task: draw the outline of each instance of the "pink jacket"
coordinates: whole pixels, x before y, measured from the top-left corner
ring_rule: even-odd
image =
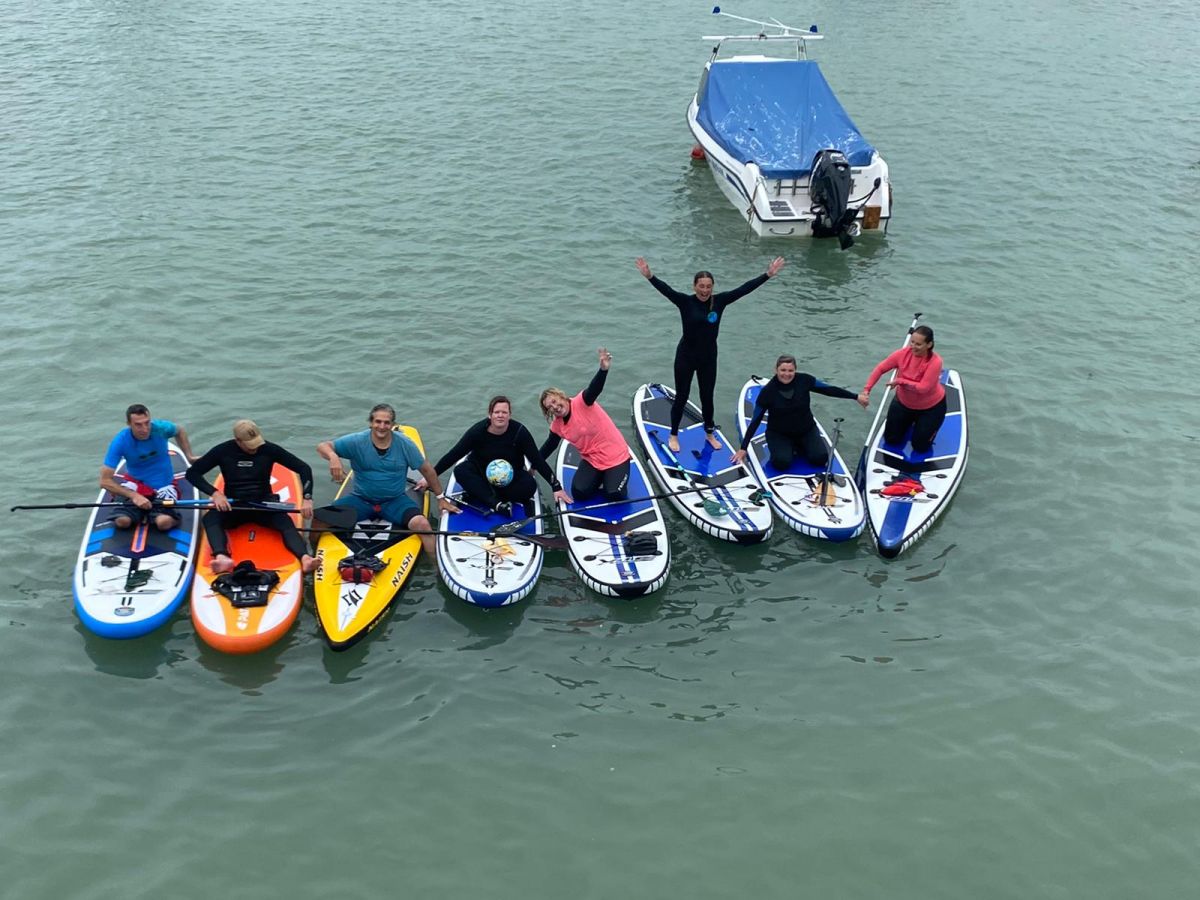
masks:
[[[907,346],[892,353],[875,367],[867,381],[864,390],[867,394],[883,374],[894,369],[897,373],[895,380],[896,397],[906,408],[917,410],[927,409],[938,403],[946,393],[940,382],[942,370],[942,358],[934,352],[925,357],[917,357]]]
[[[585,403],[581,392],[570,399],[570,417],[564,426],[562,418],[556,418],[551,422],[550,431],[574,445],[583,459],[599,470],[603,471],[625,462],[630,456],[627,443],[611,419],[597,402],[589,406]]]

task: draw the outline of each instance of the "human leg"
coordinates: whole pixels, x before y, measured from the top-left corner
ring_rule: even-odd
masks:
[[[913,429],[912,444],[914,452],[923,453],[929,452],[936,434],[944,420],[947,410],[945,396],[937,404],[925,410],[916,411]]]
[[[602,482],[605,501],[619,501],[627,498],[630,467],[630,461],[626,460],[622,463],[599,472]]]
[[[214,572],[221,573],[230,571],[233,567],[233,562],[229,553],[227,528],[235,524],[232,520],[239,515],[234,512],[224,512],[214,509],[208,512],[203,516],[202,521],[204,532],[212,552],[212,560],[211,567]]]
[[[715,436],[714,395],[717,373],[717,359],[714,354],[710,359],[706,359],[697,365],[696,371],[704,426],[708,442],[714,449],[720,449],[720,442]]]
[[[829,453],[828,448],[817,427],[814,425],[796,441],[807,462],[811,465],[824,468],[829,460]]]
[[[586,461],[581,461],[570,484],[570,494],[576,502],[589,499],[599,493],[601,481],[601,473],[596,468]]]
[[[487,509],[493,508],[498,501],[498,492],[479,469],[469,461],[464,461],[456,466],[454,470],[454,476],[467,494],[468,500]]]
[[[530,501],[537,490],[537,484],[533,475],[524,468],[515,472],[512,480],[508,485],[496,489],[496,494],[504,501],[526,503]]]
[[[671,450],[676,452],[680,449],[677,436],[685,408],[690,395],[691,383],[696,369],[690,358],[680,346],[677,350],[674,362],[675,397],[671,410],[670,434],[668,443]]]
[[[914,411],[905,406],[897,399],[893,397],[892,401],[889,407],[884,428],[884,443],[896,446],[902,446],[905,440],[906,432],[915,419]]]
[[[770,457],[770,464],[779,471],[787,471],[793,463],[795,455],[795,444],[789,435],[773,432],[768,429],[766,433],[766,442]]]

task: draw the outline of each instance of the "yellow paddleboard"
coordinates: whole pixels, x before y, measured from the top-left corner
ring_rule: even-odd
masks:
[[[412,574],[421,551],[420,537],[390,533],[394,526],[382,519],[359,521],[351,530],[330,531],[322,534],[315,553],[322,563],[314,579],[315,609],[322,631],[332,650],[344,650],[368,634],[387,614],[401,589]],[[367,581],[356,582],[344,578],[339,563],[354,554],[367,554],[378,558],[383,567]],[[410,488],[409,495],[417,504],[423,515],[429,516],[429,494],[425,491],[419,496]],[[414,427],[398,425],[394,430],[407,436],[424,451],[419,433]],[[349,472],[339,489],[337,497],[349,494],[353,488],[353,472]],[[414,481],[421,477],[419,473],[410,470],[410,478]]]

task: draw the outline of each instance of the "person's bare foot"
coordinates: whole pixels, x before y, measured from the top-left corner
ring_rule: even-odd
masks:
[[[676,434],[669,434],[668,447],[673,452],[679,452],[680,448],[678,437]]]
[[[222,554],[216,556],[212,559],[211,566],[212,571],[217,574],[223,574],[232,571],[234,567],[234,561],[227,555]]]
[[[317,570],[320,566],[320,560],[317,558],[307,554],[301,558],[301,566],[303,573],[308,574]]]
[[[706,435],[706,439],[710,447],[714,449],[721,449],[721,443],[713,432],[708,432]]]

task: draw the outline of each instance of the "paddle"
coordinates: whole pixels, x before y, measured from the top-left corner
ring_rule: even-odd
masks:
[[[648,430],[649,434],[661,451],[665,454],[672,464],[669,468],[673,468],[687,479],[695,488],[700,497],[704,510],[710,515],[716,517],[727,516],[730,512],[725,505],[702,493],[709,486],[698,484],[696,475],[683,467],[674,453],[661,439],[657,430]]]
[[[821,486],[818,498],[818,504],[824,507],[829,505],[827,501],[828,497],[828,490],[831,483],[832,469],[836,448],[841,436],[840,426],[845,418],[834,418],[835,430],[834,439],[829,446],[829,453],[826,467],[821,477]]]
[[[868,432],[860,458],[858,469],[858,480],[860,485],[865,483],[866,461],[877,430],[880,425],[880,420],[886,406],[887,392],[893,385],[889,382],[885,387],[880,400],[879,406],[871,427]],[[906,347],[917,326],[922,313],[916,312],[900,348]]]
[[[10,511],[25,510],[104,508],[126,507],[133,504],[122,500],[122,502],[72,503],[37,505],[18,505],[10,507]],[[230,500],[232,510],[271,510],[291,512],[300,512],[299,508],[289,504],[276,502],[242,501]],[[170,508],[174,507],[193,508],[212,508],[211,500],[198,500],[158,501],[151,501],[151,508]]]
[[[380,534],[425,535],[485,538],[494,539],[500,537],[519,543],[523,542],[541,546],[546,549],[565,550],[568,546],[567,538],[557,534],[523,534],[511,533],[497,529],[488,532],[472,531],[457,531],[437,530],[423,531],[395,528],[375,528],[369,526],[363,530],[373,535]],[[330,529],[298,528],[299,532],[314,533],[330,533]],[[353,530],[358,525],[356,521],[348,526],[334,525],[337,531]]]
[[[635,503],[668,498],[688,493],[694,493],[705,489],[692,486],[674,491],[650,494],[643,496],[602,502],[581,507],[562,510],[555,510],[530,517],[500,526],[497,530],[497,534],[508,535],[512,531],[518,531],[533,521],[560,515],[564,513],[584,513],[591,510],[628,503]],[[758,505],[763,498],[768,498],[772,496],[770,492],[757,487],[750,495],[750,501]]]

